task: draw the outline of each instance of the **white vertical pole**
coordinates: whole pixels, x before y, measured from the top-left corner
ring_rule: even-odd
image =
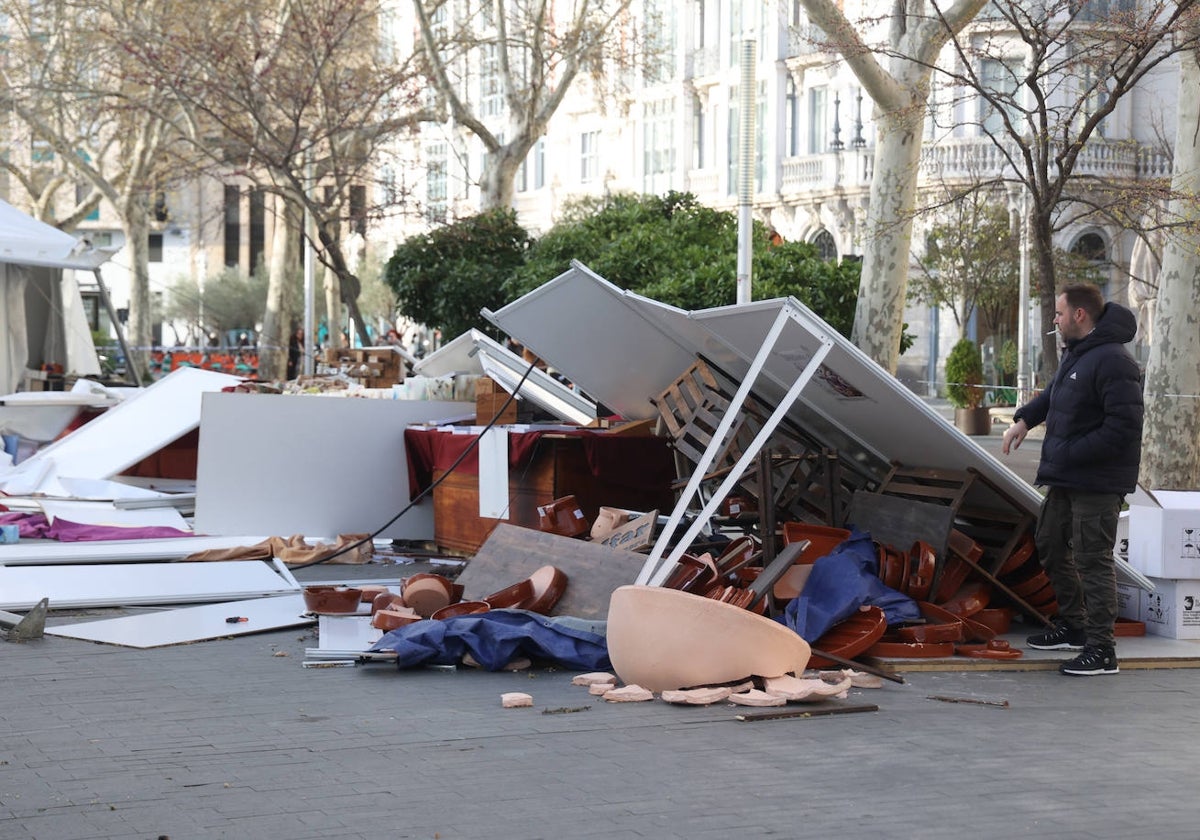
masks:
[[[1016,405],[1020,406],[1028,401],[1030,382],[1029,336],[1028,324],[1029,320],[1030,269],[1029,260],[1029,229],[1028,220],[1027,189],[1024,183],[1021,188],[1020,209],[1020,246],[1018,312],[1018,360]]]
[[[752,205],[755,167],[755,131],[756,45],[752,23],[757,0],[742,0],[742,33],[743,37],[740,61],[738,187],[739,206],[738,219],[738,258],[737,262],[736,303],[742,304],[751,302],[753,235]]]
[[[305,244],[304,261],[304,343],[302,355],[302,371],[307,377],[314,374],[315,329],[314,318],[315,254],[312,242],[314,233],[312,213],[306,201],[304,209],[304,240]],[[306,156],[305,169],[305,191],[311,190],[312,168],[311,161]]]

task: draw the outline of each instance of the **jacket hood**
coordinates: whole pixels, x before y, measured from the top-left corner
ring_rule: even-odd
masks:
[[[1131,310],[1119,304],[1111,303],[1106,304],[1092,332],[1075,342],[1068,343],[1072,349],[1108,343],[1117,343],[1124,344],[1132,341],[1136,334],[1137,328],[1136,317]]]

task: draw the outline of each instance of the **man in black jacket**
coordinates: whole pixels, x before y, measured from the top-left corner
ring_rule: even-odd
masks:
[[[1079,676],[1118,673],[1113,630],[1117,609],[1114,547],[1118,518],[1125,494],[1135,490],[1140,461],[1143,414],[1142,390],[1138,366],[1124,347],[1136,334],[1136,320],[1131,310],[1114,303],[1105,304],[1098,288],[1087,283],[1064,286],[1057,297],[1054,323],[1066,349],[1051,385],[1015,413],[1013,425],[1005,432],[1001,450],[1006,454],[1020,445],[1029,429],[1045,422],[1045,433],[1036,484],[1047,488],[1036,528],[1036,548],[1055,590],[1060,611],[1054,629],[1027,638],[1028,645],[1039,650],[1081,650],[1077,657],[1060,665],[1060,672]]]

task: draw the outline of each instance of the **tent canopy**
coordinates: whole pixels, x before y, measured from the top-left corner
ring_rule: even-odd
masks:
[[[99,375],[100,369],[78,285],[71,270],[94,270],[110,256],[110,252],[100,251],[62,231],[30,217],[0,199],[0,331],[0,395],[16,391],[27,368],[38,368],[46,364],[60,364],[65,372],[81,375]]]

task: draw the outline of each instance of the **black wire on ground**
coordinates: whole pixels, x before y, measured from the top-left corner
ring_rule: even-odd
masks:
[[[444,472],[394,516],[372,533],[324,557],[301,564],[288,567],[291,572],[330,561],[352,551],[373,540],[381,533],[392,525],[441,484],[461,463],[465,458],[477,448],[484,433],[492,428],[516,398],[521,387],[537,365],[532,362],[505,401],[482,430]]]

